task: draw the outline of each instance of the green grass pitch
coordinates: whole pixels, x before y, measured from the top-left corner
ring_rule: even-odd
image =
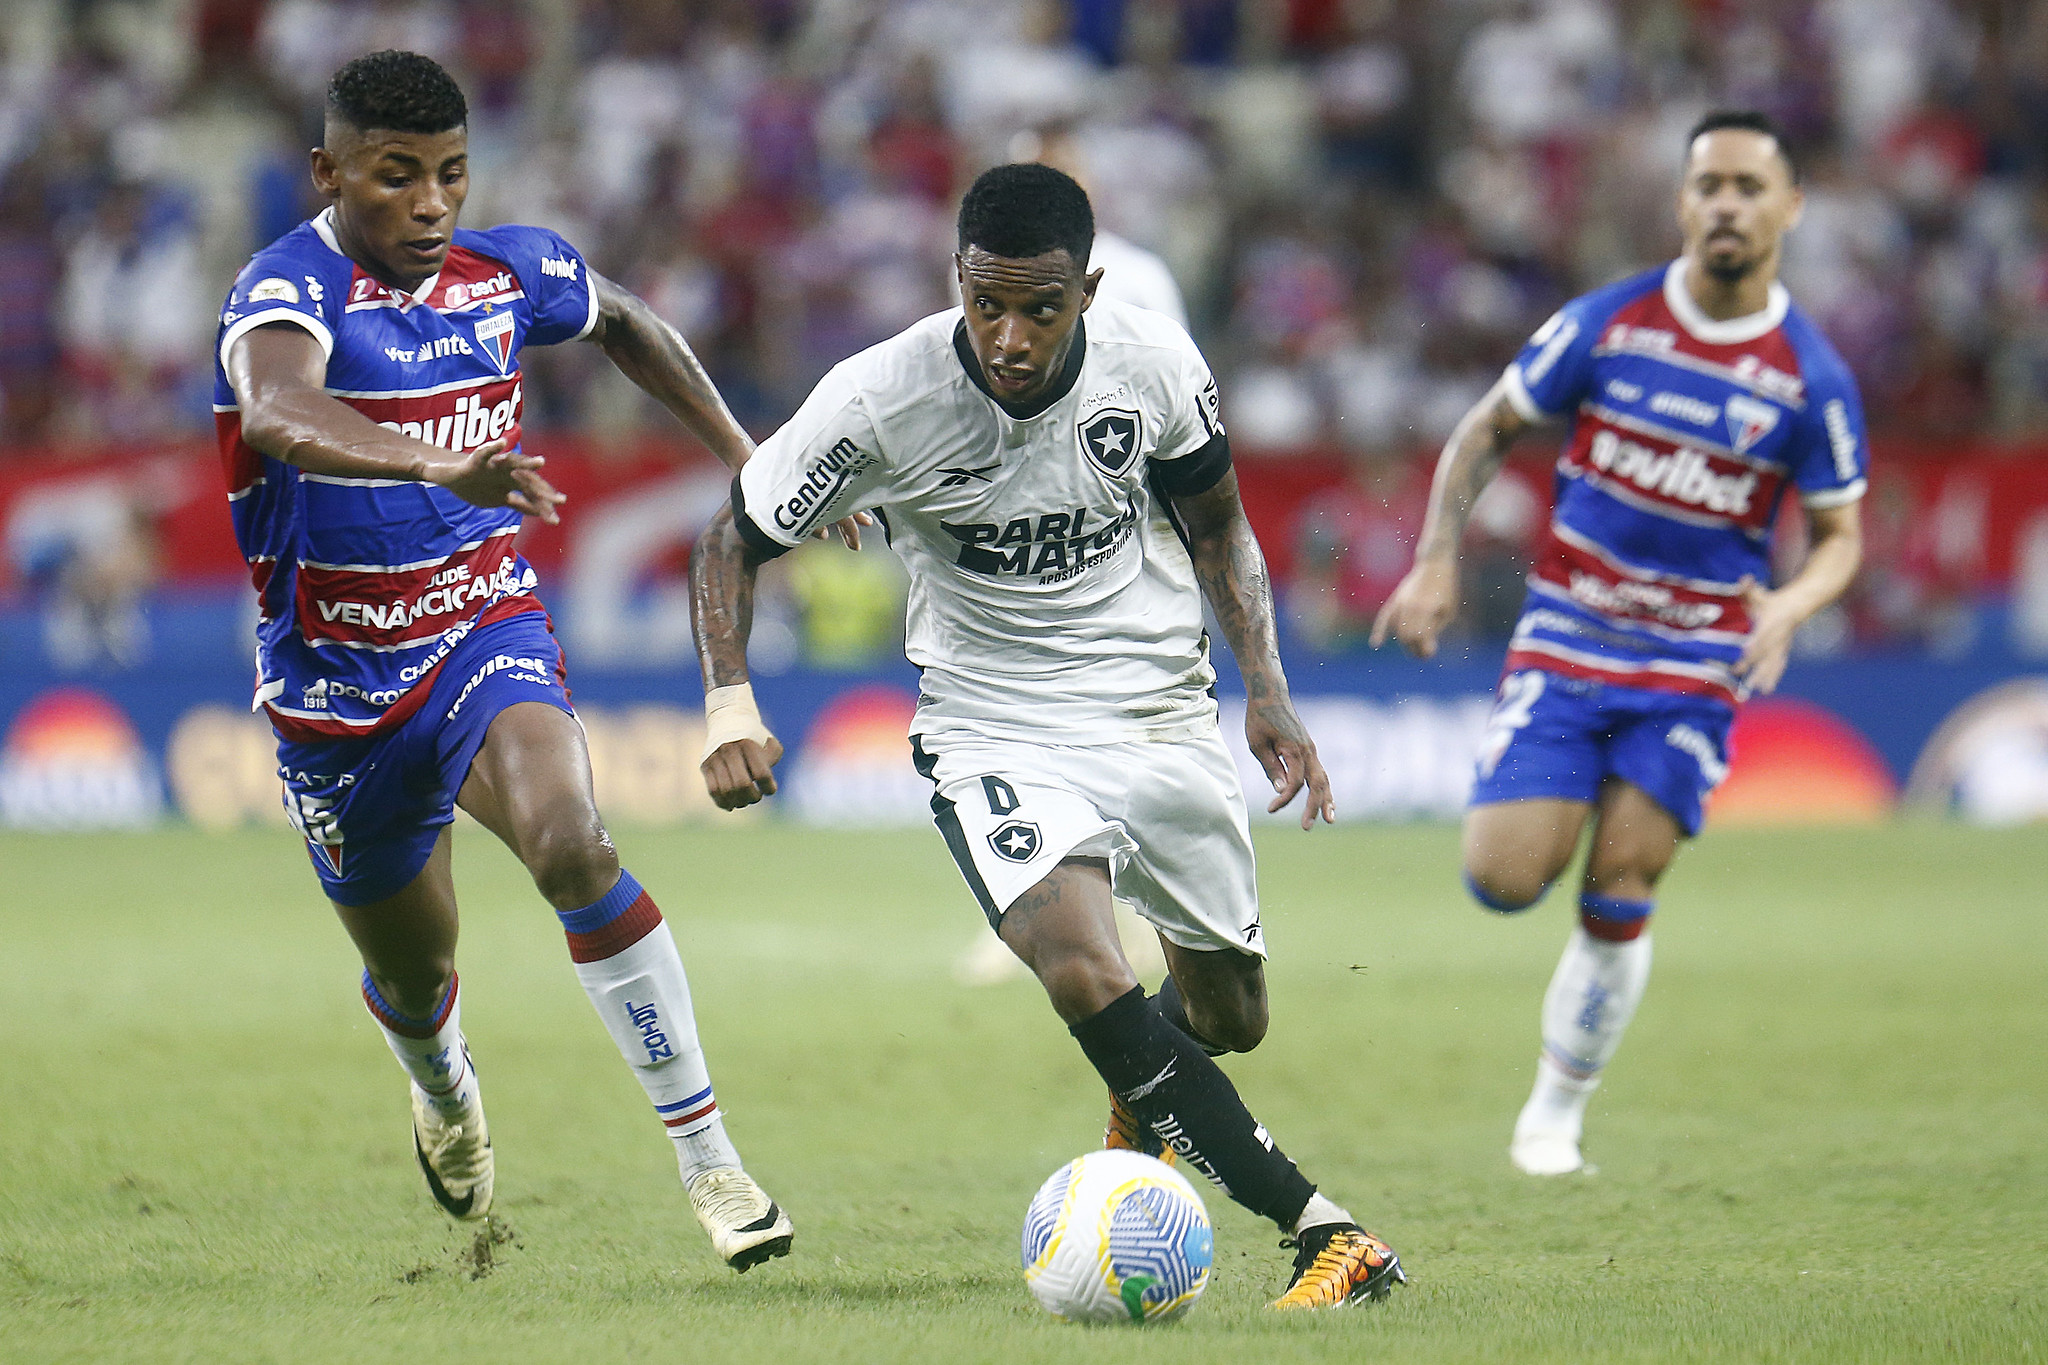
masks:
[[[1265,1309],[1287,1270],[1272,1230],[1212,1193],[1219,1259],[1208,1296],[1183,1323],[1151,1331],[1069,1328],[1035,1308],[1016,1268],[1020,1214],[1043,1177],[1100,1139],[1103,1093],[1031,982],[969,989],[949,974],[979,920],[932,832],[821,833],[764,825],[620,834],[625,859],[663,904],[684,950],[719,1093],[749,1165],[797,1219],[796,1253],[738,1278],[714,1261],[680,1194],[669,1145],[575,984],[555,922],[509,857],[474,826],[457,831],[467,1025],[493,1118],[503,1242],[482,1247],[433,1208],[411,1160],[403,1082],[355,997],[355,959],[288,832],[0,839],[0,1361],[1225,1361],[2018,1361],[2048,1354],[2048,839],[1940,826],[1713,833],[1682,854],[1663,895],[1651,992],[1588,1120],[1593,1177],[1536,1182],[1509,1168],[1504,1143],[1534,1062],[1536,1006],[1568,926],[1567,896],[1505,922],[1462,900],[1449,827],[1261,832],[1275,1027],[1263,1049],[1229,1064],[1249,1102],[1310,1174],[1401,1250],[1415,1282],[1379,1308],[1283,1319]]]

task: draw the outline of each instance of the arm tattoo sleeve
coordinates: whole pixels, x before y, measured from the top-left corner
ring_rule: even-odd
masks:
[[[1278,654],[1273,593],[1266,563],[1238,496],[1236,478],[1232,474],[1212,489],[1174,504],[1188,528],[1191,557],[1201,589],[1237,662],[1252,704],[1287,696],[1287,689]]]
[[[728,507],[721,510],[701,536],[692,555],[690,569],[691,609],[703,683],[706,690],[748,680],[746,650],[751,630],[755,586],[760,562],[745,546]]]

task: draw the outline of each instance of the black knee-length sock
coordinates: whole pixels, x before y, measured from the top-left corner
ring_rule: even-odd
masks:
[[[1118,1098],[1184,1160],[1240,1204],[1290,1231],[1316,1190],[1249,1112],[1227,1076],[1194,1040],[1166,1020],[1140,987],[1135,987],[1095,1015],[1070,1028],[1089,1060]]]

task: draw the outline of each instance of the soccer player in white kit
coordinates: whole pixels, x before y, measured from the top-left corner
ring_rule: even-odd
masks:
[[[1241,507],[1210,371],[1184,330],[1158,313],[1096,299],[1090,202],[1072,178],[1043,164],[1010,164],[981,175],[961,205],[957,271],[962,303],[837,366],[744,467],[692,559],[692,589],[710,732],[703,770],[713,800],[731,810],[773,794],[780,747],[761,722],[748,686],[745,653],[756,570],[832,519],[874,508],[911,577],[905,653],[923,672],[911,737],[915,765],[933,783],[935,823],[994,930],[1032,970],[1113,1096],[1108,1144],[1184,1161],[1288,1235],[1297,1251],[1294,1277],[1277,1308],[1321,1308],[1383,1297],[1405,1277],[1393,1252],[1313,1187],[1252,1116],[1212,1056],[1255,1047],[1267,1030],[1263,943],[1243,794],[1220,733],[1201,605],[1206,594],[1248,687],[1247,741],[1273,782],[1275,811],[1307,789],[1302,828],[1334,816],[1328,781],[1291,701],[1276,650],[1271,594],[1261,553]],[[1159,932],[1171,975],[1149,998],[1120,951],[1111,893],[1125,897]]]

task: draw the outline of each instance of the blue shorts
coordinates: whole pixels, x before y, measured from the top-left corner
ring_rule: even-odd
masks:
[[[278,754],[287,815],[306,838],[314,868],[329,899],[344,905],[362,905],[388,897],[410,884],[424,866],[444,826],[452,821],[456,798],[491,723],[507,706],[540,700],[572,714],[562,654],[544,613],[533,610],[494,622],[471,633],[442,661],[423,705],[394,730],[377,738],[303,743],[280,740]]]
[[[1676,819],[1688,837],[1699,832],[1705,799],[1726,776],[1734,708],[1714,699],[1643,690],[1526,669],[1505,676],[1480,749],[1471,805],[1537,798],[1595,802],[1604,779],[1615,776],[1643,790]]]

